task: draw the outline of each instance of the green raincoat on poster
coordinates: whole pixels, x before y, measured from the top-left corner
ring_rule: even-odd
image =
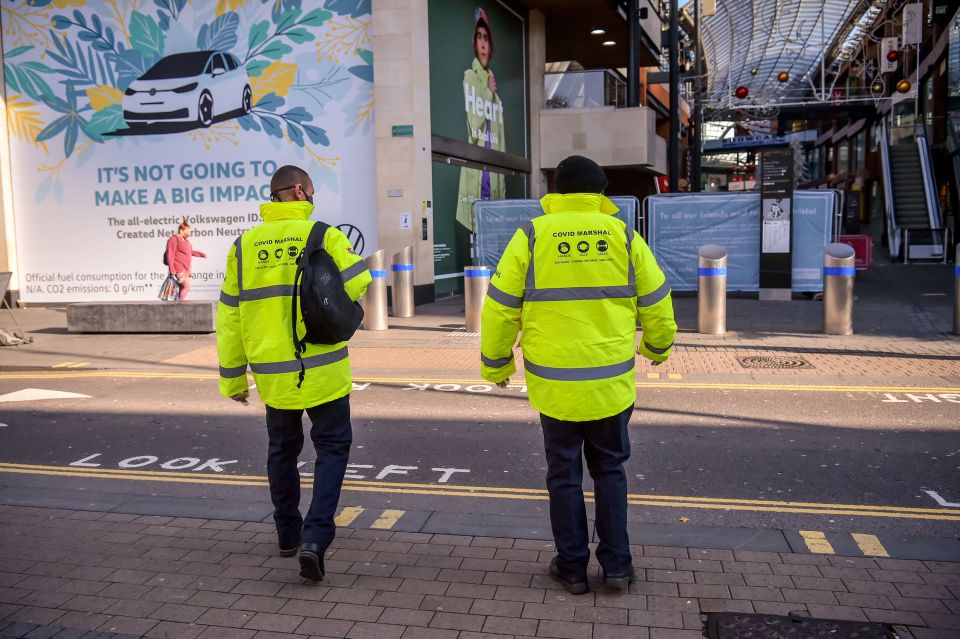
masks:
[[[470,69],[465,71],[463,85],[468,134],[467,142],[497,151],[505,151],[505,144],[503,114],[503,106],[499,96],[491,92],[488,85],[490,72],[475,58]],[[489,198],[482,198],[483,170],[466,167],[461,168],[456,220],[473,233],[472,203],[479,199],[505,199],[505,186],[503,173],[489,172],[490,190]]]

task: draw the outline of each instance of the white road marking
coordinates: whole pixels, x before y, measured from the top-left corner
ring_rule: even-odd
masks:
[[[949,403],[960,403],[960,394],[952,393],[928,394],[892,393],[882,393],[885,399],[881,399],[881,403],[921,403],[925,402],[938,403],[946,402]]]
[[[81,394],[61,391],[41,389],[28,388],[1,395],[0,396],[0,403],[9,402],[37,401],[55,399],[89,399],[90,396]]]
[[[936,501],[940,506],[950,508],[960,508],[960,503],[949,502],[942,497],[938,492],[930,490],[925,490],[923,491]]]
[[[442,473],[441,477],[437,480],[437,483],[447,483],[452,475],[455,473],[470,473],[469,469],[447,468],[432,468],[431,470],[435,472],[440,472]]]

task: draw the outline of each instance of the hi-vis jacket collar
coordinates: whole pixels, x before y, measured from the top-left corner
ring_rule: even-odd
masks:
[[[306,201],[292,201],[288,202],[268,202],[260,205],[260,210],[261,216],[265,222],[296,219],[305,220],[309,219],[314,207],[314,205]]]
[[[584,193],[576,193],[564,194],[552,193],[544,196],[540,201],[542,207],[545,213],[582,212],[598,212],[610,215],[616,214],[619,209],[609,198],[602,194]]]

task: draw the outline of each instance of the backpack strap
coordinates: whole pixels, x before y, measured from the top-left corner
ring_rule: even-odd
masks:
[[[291,316],[293,341],[295,356],[300,365],[297,388],[301,388],[305,375],[305,366],[302,360],[302,354],[306,348],[306,339],[300,339],[298,335],[298,326],[297,321],[299,306],[299,293],[304,271],[309,261],[309,256],[313,251],[324,248],[326,231],[330,226],[324,222],[318,220],[312,226],[303,251],[298,260],[298,265],[293,283]]]

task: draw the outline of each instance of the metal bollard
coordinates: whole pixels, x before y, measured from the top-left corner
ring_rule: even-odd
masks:
[[[727,252],[725,248],[717,245],[706,245],[699,248],[698,259],[698,333],[720,335],[726,333],[726,298],[727,276]]]
[[[491,268],[482,266],[469,266],[464,268],[465,298],[465,306],[466,328],[467,332],[476,333],[480,332],[482,307],[489,287],[491,275]]]
[[[823,302],[824,306],[823,325],[823,333],[833,335],[853,335],[853,307],[855,267],[855,250],[847,244],[831,243],[826,246],[824,256],[824,289]]]
[[[407,318],[414,316],[414,275],[413,252],[412,246],[408,246],[393,256],[393,263],[391,269],[393,273],[392,299],[393,305],[393,317]]]
[[[381,249],[372,254],[365,260],[372,279],[362,299],[364,314],[362,325],[363,330],[378,331],[388,330],[387,279],[387,273],[385,259],[385,251]]]
[[[956,335],[960,335],[960,261],[957,260],[957,256],[960,256],[960,244],[958,244],[956,248],[955,257],[955,288],[954,311],[953,333]]]

